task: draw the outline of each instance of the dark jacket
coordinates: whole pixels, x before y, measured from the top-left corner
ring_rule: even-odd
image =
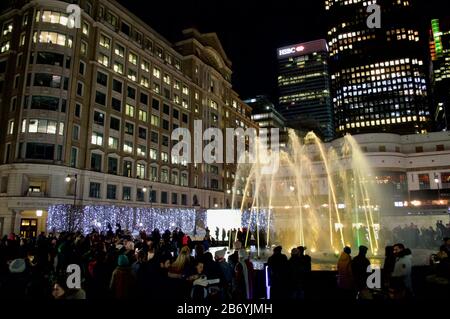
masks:
[[[368,287],[366,282],[369,274],[367,271],[367,267],[370,266],[370,261],[363,255],[358,255],[351,261],[352,272],[356,289],[361,290]]]
[[[114,271],[112,275],[110,286],[111,290],[112,290],[113,298],[118,299],[130,299],[134,297],[135,289],[135,278],[133,275],[130,267],[124,267],[118,266]]]

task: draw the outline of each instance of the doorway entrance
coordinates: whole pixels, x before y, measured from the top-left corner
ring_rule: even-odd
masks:
[[[37,236],[38,224],[37,219],[33,219],[23,218],[22,220],[21,218],[20,230],[20,234],[22,237],[29,238],[33,238]]]

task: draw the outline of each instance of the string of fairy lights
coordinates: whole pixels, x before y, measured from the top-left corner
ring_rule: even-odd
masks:
[[[157,228],[161,231],[168,230],[173,230],[178,227],[187,233],[193,234],[197,231],[198,225],[207,226],[207,211],[188,208],[140,208],[124,206],[117,206],[89,205],[78,207],[74,209],[72,205],[53,205],[48,207],[47,229],[54,232],[71,231],[80,231],[86,234],[91,232],[95,229],[97,231],[106,231],[108,224],[115,228],[116,224],[120,224],[121,228],[130,232],[143,231],[150,232]],[[254,211],[242,211],[241,220],[242,227],[248,228],[252,231],[256,230],[257,223],[260,229],[267,230],[267,226],[270,218],[269,210],[261,210],[257,213]]]

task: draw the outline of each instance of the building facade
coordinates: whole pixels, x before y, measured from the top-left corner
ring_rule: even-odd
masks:
[[[318,40],[279,48],[277,53],[279,69],[278,80],[279,99],[278,103],[280,113],[289,121],[297,123],[296,129],[302,130],[302,127],[308,127],[323,139],[327,141],[333,139],[334,135],[333,117],[328,64],[328,48],[325,40]]]
[[[136,207],[149,207],[212,208],[229,206],[233,195],[239,203],[242,191],[231,188],[236,168],[233,164],[190,164],[170,152],[174,144],[171,134],[176,128],[186,128],[192,133],[196,122],[201,120],[201,128],[253,127],[250,107],[241,101],[231,85],[231,65],[215,33],[202,34],[192,29],[183,31],[184,39],[176,43],[171,43],[115,1],[55,1],[49,0],[18,2],[0,16],[1,33],[0,72],[0,123],[6,129],[0,132],[0,233],[18,232],[24,219],[31,220],[39,231],[44,230],[48,206],[59,204],[90,205],[122,205]],[[66,11],[68,3],[76,3],[82,8],[80,28],[75,27]],[[192,138],[192,147],[203,147],[208,142],[195,146]],[[36,211],[42,211],[42,216],[36,217]]]
[[[270,129],[278,129],[278,133],[279,143],[278,147],[282,148],[286,147],[289,138],[288,133],[288,129],[286,125],[286,121],[284,117],[277,111],[274,104],[270,101],[268,97],[264,96],[257,96],[248,100],[243,101],[252,108],[252,113],[251,117],[253,121],[257,124],[259,128],[263,128],[268,130],[268,137],[270,137]]]
[[[433,114],[436,130],[449,130],[450,126],[450,43],[450,20],[444,20],[434,19],[431,21],[430,40],[430,48],[432,72],[431,73],[431,80]]]
[[[347,133],[391,132],[405,134],[426,132],[431,127],[427,87],[427,56],[424,50],[425,45],[418,29],[416,15],[412,1],[382,0],[357,1],[337,0],[325,0],[325,8],[329,16],[328,41],[330,56],[330,66],[336,133],[341,136]],[[371,14],[367,12],[368,6],[373,4],[380,5],[381,28],[370,28],[366,22]]]

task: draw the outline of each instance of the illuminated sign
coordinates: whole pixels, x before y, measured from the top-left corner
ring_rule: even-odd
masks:
[[[282,56],[295,53],[304,51],[305,49],[305,47],[303,46],[295,46],[287,48],[279,49],[279,56]]]
[[[442,34],[440,30],[439,19],[436,19],[432,20],[432,30],[434,41],[434,45],[435,55],[438,57],[442,57],[443,52],[442,37],[441,39]]]

